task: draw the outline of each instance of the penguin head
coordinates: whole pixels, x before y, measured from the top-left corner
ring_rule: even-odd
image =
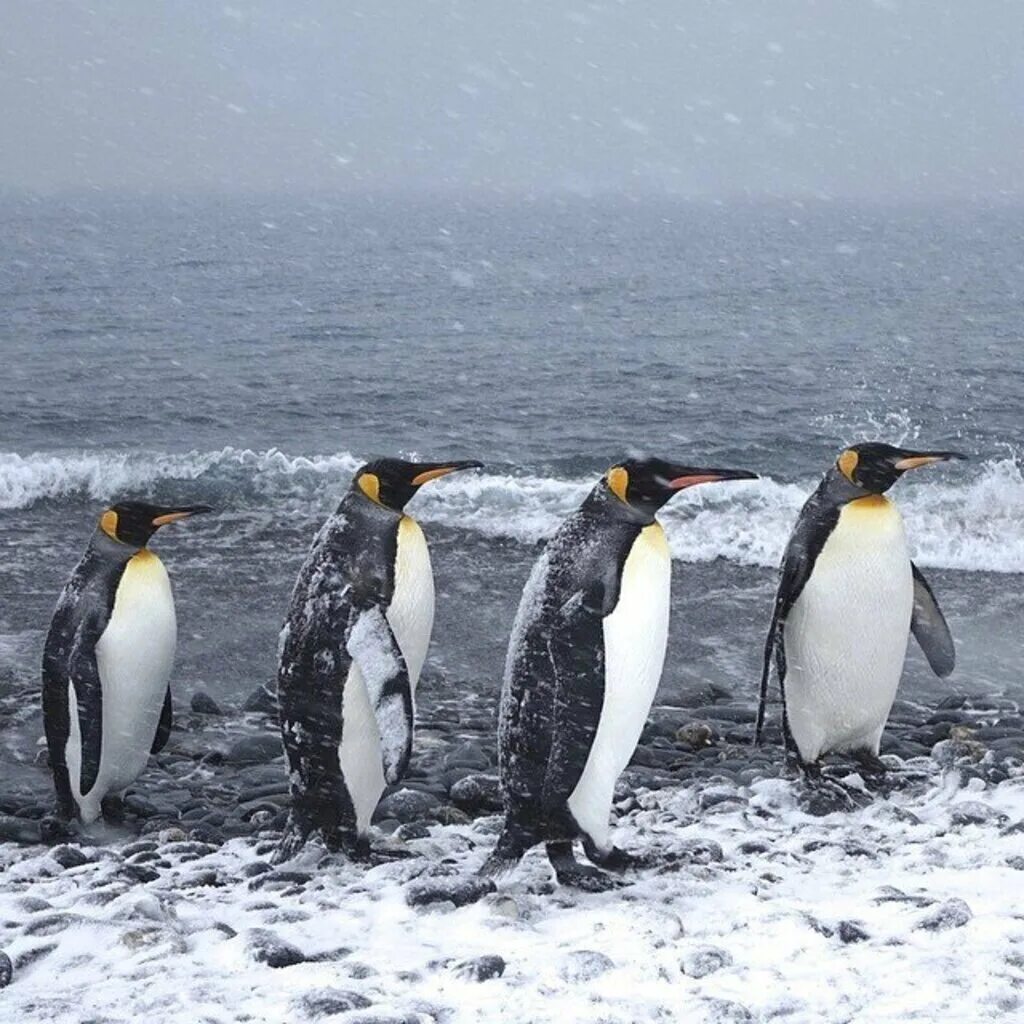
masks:
[[[99,527],[102,532],[115,541],[138,548],[144,547],[155,532],[164,525],[202,513],[213,512],[210,505],[163,506],[136,501],[123,501],[115,504],[106,509],[100,517]]]
[[[965,459],[964,454],[948,451],[918,451],[901,448],[878,442],[867,442],[853,445],[844,450],[837,458],[836,469],[848,481],[860,489],[873,494],[882,494],[892,486],[906,471],[944,461]]]
[[[757,475],[749,471],[717,468],[701,468],[672,463],[656,458],[632,458],[612,466],[604,476],[603,485],[610,494],[634,510],[650,518],[678,491],[700,484],[727,480],[756,479]]]
[[[482,467],[483,463],[476,461],[415,462],[398,459],[387,458],[371,461],[357,471],[352,487],[375,503],[399,513],[423,484],[456,471]]]

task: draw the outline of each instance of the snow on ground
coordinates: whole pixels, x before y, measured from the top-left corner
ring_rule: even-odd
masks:
[[[675,859],[626,875],[628,884],[612,893],[590,894],[555,888],[540,850],[475,904],[408,905],[416,885],[452,886],[472,874],[490,848],[499,821],[493,816],[465,826],[438,826],[408,845],[422,856],[363,869],[311,849],[282,869],[270,869],[262,857],[271,844],[238,839],[217,850],[167,835],[118,849],[82,849],[93,861],[65,868],[43,849],[0,846],[0,945],[15,963],[13,983],[0,993],[0,1019],[18,1024],[152,1021],[160,1024],[330,1022],[728,1022],[780,1020],[790,1022],[1023,1021],[1024,1002],[1024,778],[962,787],[953,772],[851,812],[813,818],[799,810],[795,783],[778,780],[644,792],[616,830],[619,844]],[[57,855],[68,864],[80,859],[65,849]]]

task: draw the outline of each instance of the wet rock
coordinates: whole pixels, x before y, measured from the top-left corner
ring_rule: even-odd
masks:
[[[725,999],[714,998],[703,1001],[703,1005],[707,1007],[710,1012],[708,1019],[712,1020],[717,1024],[745,1024],[754,1020],[750,1011],[743,1005],[733,1001]]]
[[[693,864],[706,865],[712,863],[718,863],[724,861],[724,852],[720,844],[713,840],[692,839],[680,840],[672,849],[672,860]]]
[[[13,964],[6,952],[0,951],[0,989],[7,987],[11,982],[13,975]]]
[[[841,942],[845,944],[850,944],[857,943],[868,940],[870,937],[863,927],[857,922],[843,920],[838,927],[838,935]]]
[[[491,765],[491,760],[478,744],[473,742],[465,742],[459,744],[444,755],[443,763],[446,768],[464,767],[479,770],[487,770]]]
[[[207,844],[216,848],[222,845],[226,842],[226,837],[222,831],[213,825],[205,822],[199,822],[188,834],[188,839]]]
[[[577,950],[569,953],[565,956],[559,973],[562,979],[568,982],[581,983],[592,981],[615,967],[614,962],[607,956],[601,952],[589,950]]]
[[[7,841],[22,844],[37,844],[41,842],[41,834],[39,821],[2,814],[0,818],[0,841]]]
[[[440,801],[433,795],[416,790],[403,788],[383,798],[376,809],[374,816],[375,821],[390,818],[404,824],[429,818],[440,806]]]
[[[942,931],[965,926],[974,915],[966,902],[958,898],[953,898],[938,905],[921,918],[916,927],[920,929],[931,931]]]
[[[405,899],[409,906],[417,907],[448,901],[459,907],[478,901],[484,896],[497,890],[493,880],[471,876],[463,877],[451,876],[420,879],[410,884],[406,889]]]
[[[333,988],[324,988],[309,992],[296,999],[293,1004],[299,1012],[314,1019],[336,1015],[354,1010],[365,1009],[372,1005],[368,998],[357,992]]]
[[[224,712],[214,699],[202,691],[197,691],[191,698],[190,706],[192,711],[198,714],[214,716],[222,716]]]
[[[146,797],[135,793],[133,793],[124,798],[123,805],[124,810],[140,818],[147,819],[155,816],[159,814],[159,809],[155,803]]]
[[[1024,871],[1024,856],[1018,855],[1012,855],[1006,858],[1006,865],[1015,870]]]
[[[276,693],[262,684],[255,689],[245,701],[241,707],[244,712],[258,713],[273,716],[277,716],[278,706]]]
[[[59,948],[57,943],[45,943],[23,950],[15,957],[14,964],[14,970],[20,972],[25,970]]]
[[[159,872],[155,869],[146,865],[140,864],[126,864],[121,867],[120,873],[123,877],[133,882],[146,883],[154,881],[159,878]]]
[[[984,823],[998,817],[998,813],[992,808],[978,801],[963,801],[954,806],[950,815],[950,823],[955,826],[962,826]]]
[[[279,735],[273,734],[262,734],[253,736],[244,737],[233,744],[225,755],[225,762],[229,764],[250,764],[257,763],[262,764],[273,760],[282,754],[282,743]]]
[[[307,957],[295,946],[285,941],[268,929],[257,928],[250,931],[248,936],[247,947],[250,956],[254,962],[265,964],[272,968],[283,968],[305,962]]]
[[[709,945],[699,947],[685,954],[680,965],[682,972],[689,977],[697,979],[702,978],[731,965],[733,961],[731,955],[726,951],[718,947]]]
[[[401,825],[395,830],[395,834],[398,839],[405,841],[423,839],[429,838],[430,832],[427,826],[418,822]]]
[[[433,816],[436,821],[443,825],[463,825],[470,824],[473,819],[465,812],[456,807],[448,805],[441,805],[435,811]]]
[[[466,776],[451,787],[450,796],[455,806],[472,815],[499,812],[503,806],[499,779],[494,776],[479,774]]]
[[[702,810],[715,809],[720,812],[724,812],[746,804],[746,800],[733,788],[725,786],[706,787],[699,795],[699,805]]]
[[[62,845],[53,848],[50,852],[50,856],[65,869],[69,869],[82,866],[90,861],[90,858],[79,848],[68,845]]]
[[[714,729],[707,723],[698,721],[685,724],[675,731],[674,738],[678,744],[690,750],[698,750],[710,745],[714,737]]]
[[[60,933],[73,925],[81,923],[87,920],[82,915],[64,912],[58,912],[39,917],[34,919],[24,926],[23,931],[24,935],[39,936],[49,936]]]
[[[465,980],[481,982],[500,977],[504,974],[507,965],[505,960],[499,955],[484,955],[460,962],[453,967],[454,973]]]

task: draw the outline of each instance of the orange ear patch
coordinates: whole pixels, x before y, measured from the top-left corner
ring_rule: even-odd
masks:
[[[115,540],[119,540],[117,535],[118,519],[118,515],[113,509],[108,509],[101,515],[99,523],[101,530],[110,537]]]
[[[627,503],[627,493],[629,482],[629,475],[627,470],[620,466],[615,466],[610,469],[605,477],[610,490],[623,502]]]
[[[358,479],[358,485],[365,495],[373,501],[380,504],[380,481],[378,475],[371,473],[362,473]]]
[[[852,483],[856,483],[853,479],[853,473],[858,465],[859,457],[857,452],[849,449],[841,454],[837,461],[837,466],[842,474]]]

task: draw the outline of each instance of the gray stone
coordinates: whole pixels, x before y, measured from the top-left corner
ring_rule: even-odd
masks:
[[[998,816],[996,811],[987,805],[978,801],[963,801],[953,807],[950,817],[951,824],[960,826],[984,823]]]
[[[372,1005],[371,1000],[357,992],[333,988],[324,988],[311,991],[296,999],[294,1004],[299,1011],[309,1017],[317,1019],[366,1008]]]
[[[11,982],[13,975],[13,964],[6,952],[0,951],[0,989],[7,987]]]
[[[79,848],[68,845],[62,845],[53,848],[50,852],[50,856],[65,869],[69,869],[81,866],[90,862],[90,858]]]
[[[306,956],[295,946],[285,941],[268,929],[256,928],[248,933],[247,947],[252,960],[258,963],[263,963],[272,968],[283,968],[306,962]]]
[[[374,816],[374,821],[390,818],[404,824],[430,817],[440,805],[440,801],[434,795],[415,790],[403,788],[383,798],[376,809]]]
[[[680,965],[682,972],[689,977],[699,979],[707,976],[732,964],[733,960],[728,952],[718,947],[707,945],[697,948],[685,954]]]
[[[449,901],[456,906],[463,906],[477,901],[486,895],[497,890],[493,880],[473,876],[451,876],[420,879],[410,884],[406,890],[406,902],[413,907],[424,906],[434,903]]]
[[[202,691],[197,691],[191,698],[190,706],[192,711],[199,714],[214,716],[222,716],[224,712],[214,699]]]
[[[463,961],[455,965],[453,969],[458,976],[466,980],[481,982],[500,977],[504,974],[507,965],[505,960],[499,955],[484,955]]]
[[[684,724],[675,732],[674,737],[677,743],[690,750],[698,750],[710,745],[714,737],[714,729],[707,723],[698,721]]]
[[[495,776],[476,774],[467,776],[454,784],[450,792],[451,799],[456,806],[470,814],[480,814],[502,811],[503,804],[499,779]]]
[[[225,756],[225,762],[231,764],[242,764],[265,763],[270,761],[282,754],[282,744],[280,736],[275,734],[260,734],[255,736],[245,737],[237,741],[230,747]]]
[[[916,928],[931,931],[942,931],[962,927],[972,919],[973,913],[966,902],[958,898],[953,898],[940,904],[927,913],[917,924]]]
[[[566,955],[559,972],[562,979],[569,982],[578,983],[588,982],[593,980],[610,970],[614,969],[615,965],[611,959],[601,952],[589,950],[575,950]]]
[[[853,944],[868,940],[870,936],[858,922],[843,920],[838,927],[838,935],[842,943],[847,944]]]

